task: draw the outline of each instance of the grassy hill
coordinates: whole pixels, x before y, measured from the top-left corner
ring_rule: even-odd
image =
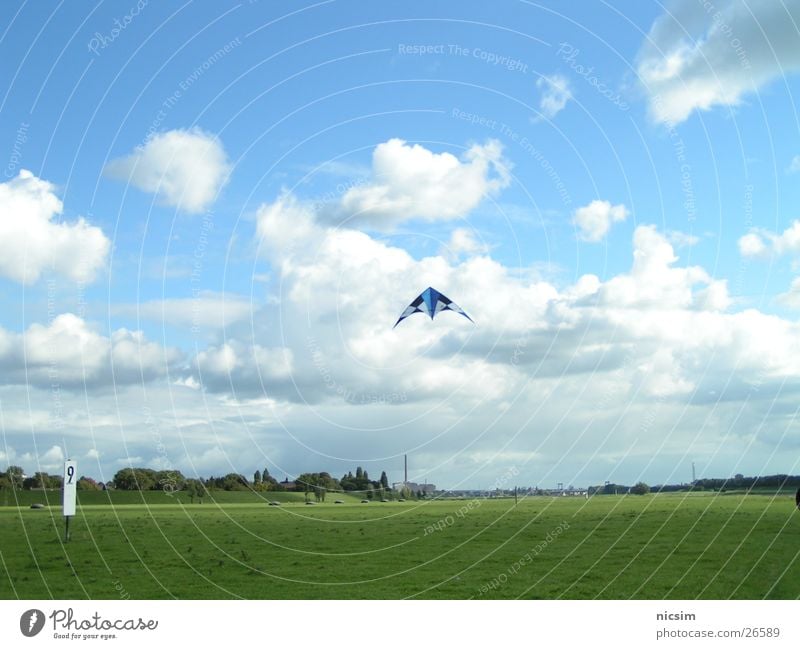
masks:
[[[86,506],[101,505],[188,505],[192,502],[185,492],[143,491],[107,490],[109,491],[77,491],[78,504]],[[264,492],[215,490],[209,492],[202,502],[206,504],[214,503],[227,504],[258,504],[276,501],[283,503],[304,503],[306,494],[299,492],[290,492],[272,491]],[[0,490],[0,506],[30,506],[33,502],[61,508],[61,490],[55,490]],[[337,499],[347,502],[359,502],[362,497],[349,494],[340,494],[328,493],[325,501],[332,503]],[[199,505],[199,501],[196,497],[193,503]]]
[[[297,501],[273,508],[246,492],[224,492],[231,501],[191,505],[165,497],[143,504],[83,505],[74,520],[72,542],[63,544],[63,522],[59,508],[0,507],[0,598],[118,598],[123,591],[131,598],[460,598],[751,599],[800,597],[800,516],[792,498],[705,493],[575,498],[528,497],[516,503],[511,499],[335,504],[331,501],[310,508]],[[294,500],[303,494],[282,494]]]

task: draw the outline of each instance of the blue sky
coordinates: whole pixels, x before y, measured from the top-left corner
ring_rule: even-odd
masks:
[[[337,474],[359,463],[399,479],[403,453],[411,453],[415,470],[442,486],[479,487],[516,466],[524,484],[686,481],[693,459],[706,475],[797,471],[794,406],[800,350],[796,349],[800,236],[795,236],[800,168],[797,109],[798,4],[712,2],[539,4],[470,2],[146,3],[5,3],[0,20],[0,131],[6,158],[0,194],[0,315],[0,403],[4,420],[0,461],[55,471],[64,455],[80,458],[86,474],[108,476],[124,465],[176,466],[186,473],[251,472],[268,464],[278,475],[325,468]],[[476,316],[476,327],[446,318],[389,329],[404,305],[431,284]]]

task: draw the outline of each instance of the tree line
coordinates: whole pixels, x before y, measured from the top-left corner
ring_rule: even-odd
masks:
[[[252,481],[238,473],[229,473],[222,476],[187,478],[178,469],[160,470],[130,467],[121,469],[115,473],[113,480],[104,483],[87,476],[81,476],[76,485],[78,490],[96,490],[115,489],[129,491],[184,491],[193,499],[214,490],[235,491],[295,491],[313,495],[317,500],[324,501],[327,492],[361,492],[368,498],[386,498],[392,492],[386,472],[382,471],[380,478],[373,481],[362,467],[357,467],[355,474],[350,471],[337,480],[327,472],[303,473],[293,481],[278,482],[269,472],[268,468],[254,471]],[[5,472],[0,472],[0,489],[61,489],[62,477],[38,471],[31,477],[26,477],[23,468],[12,464]]]
[[[784,474],[778,474],[766,476],[746,477],[741,474],[738,474],[732,478],[724,479],[699,479],[694,481],[692,486],[696,489],[715,490],[739,490],[743,489],[747,490],[772,488],[777,489],[796,487],[800,487],[800,476],[795,476]]]
[[[327,492],[360,492],[368,499],[385,499],[393,496],[386,472],[382,471],[379,480],[371,480],[366,470],[359,466],[354,474],[350,471],[339,479],[333,478],[328,472],[310,473],[304,473],[295,478],[295,490],[308,494],[312,492],[316,500],[324,502]]]
[[[755,490],[770,490],[779,491],[785,488],[793,488],[800,487],[800,476],[796,475],[780,474],[765,476],[755,476],[747,477],[741,474],[737,474],[731,478],[710,478],[698,479],[688,484],[664,484],[651,487],[644,482],[640,482],[632,486],[610,483],[600,486],[592,486],[588,488],[589,495],[602,494],[622,494],[631,493],[636,494],[677,492],[682,491],[700,491]]]

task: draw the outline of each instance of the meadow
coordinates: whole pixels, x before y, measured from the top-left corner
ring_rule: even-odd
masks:
[[[195,503],[154,491],[143,499],[139,494],[82,495],[77,517],[72,520],[70,543],[63,543],[64,527],[59,505],[31,510],[27,501],[0,507],[0,598],[132,598],[398,599],[405,598],[494,599],[501,598],[708,599],[800,598],[800,516],[790,496],[705,493],[548,498],[455,500],[361,503],[351,496],[342,504],[303,505],[303,494],[220,494],[216,502]],[[282,506],[268,506],[262,496],[284,500]]]

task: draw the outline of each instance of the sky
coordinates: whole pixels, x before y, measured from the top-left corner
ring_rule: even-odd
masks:
[[[189,477],[267,470],[278,479],[324,469],[337,477],[358,466],[400,482],[406,453],[410,479],[452,489],[490,488],[513,474],[517,485],[679,483],[701,478],[800,472],[797,396],[800,391],[800,122],[793,97],[800,89],[800,1],[677,0],[669,2],[369,2],[128,2],[3,2],[0,12],[0,462],[58,474],[66,457],[78,460],[79,473],[107,481],[122,467],[178,468]],[[475,322],[446,311],[432,320],[418,314],[391,328],[403,309],[429,285],[453,299]]]

